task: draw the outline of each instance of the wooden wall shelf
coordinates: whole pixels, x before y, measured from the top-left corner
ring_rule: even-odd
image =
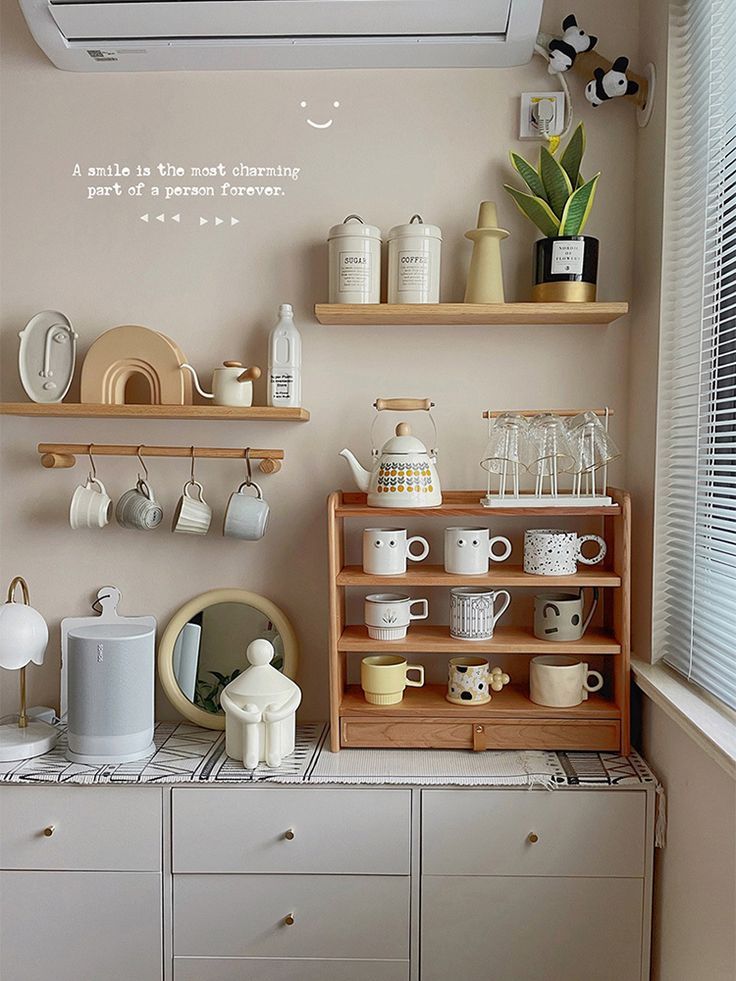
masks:
[[[328,500],[328,528],[330,588],[330,711],[332,752],[344,747],[389,748],[537,749],[630,752],[630,498],[626,492],[609,488],[614,504],[606,508],[485,509],[478,503],[483,491],[445,492],[441,508],[407,510],[367,507],[365,494],[334,492]],[[550,517],[569,515],[597,517],[608,546],[608,566],[583,568],[573,577],[527,576],[518,565],[497,564],[485,577],[451,576],[439,565],[413,565],[402,577],[368,576],[361,567],[345,565],[346,518],[369,518],[372,525],[387,517],[421,519],[482,516],[496,528],[500,517],[525,518],[532,527],[540,515]],[[452,639],[448,626],[414,622],[404,640],[387,642],[369,639],[365,625],[347,623],[347,591],[353,588],[402,590],[410,585],[428,589],[462,584],[512,588],[575,588],[594,585],[601,588],[602,625],[589,628],[582,640],[563,644],[536,639],[530,624],[497,626],[493,640],[473,642]],[[595,656],[605,679],[604,691],[569,709],[548,708],[531,703],[526,687],[511,684],[484,706],[454,705],[445,700],[445,686],[429,685],[419,689],[407,688],[400,703],[388,706],[369,705],[358,686],[348,684],[349,663],[355,667],[360,656],[381,652],[420,656],[435,666],[437,657],[465,654],[515,659],[504,669],[525,679],[530,656],[541,654],[572,654],[583,660]]]
[[[66,418],[105,418],[185,420],[238,420],[242,421],[307,422],[311,417],[305,408],[289,408],[262,406],[253,406],[246,408],[209,405],[121,405],[67,403],[39,404],[30,402],[0,403],[0,415],[53,417]]]
[[[454,325],[459,326],[526,325],[608,325],[629,313],[629,304],[625,302],[561,303],[525,303],[481,304],[447,303],[437,304],[315,304],[315,317],[321,325],[340,326]]]

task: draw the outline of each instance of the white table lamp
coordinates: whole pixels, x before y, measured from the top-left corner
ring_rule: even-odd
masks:
[[[0,725],[0,761],[22,760],[41,755],[52,749],[58,738],[58,732],[54,727],[43,722],[29,721],[26,714],[26,666],[31,662],[41,666],[48,642],[48,628],[41,614],[30,606],[27,583],[20,577],[15,577],[9,586],[6,603],[0,606],[0,667],[10,670],[20,670],[20,710],[18,722]],[[15,590],[19,585],[24,602],[18,604],[14,599]]]

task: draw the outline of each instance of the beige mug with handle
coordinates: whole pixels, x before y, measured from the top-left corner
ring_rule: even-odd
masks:
[[[361,684],[366,700],[372,704],[382,705],[395,704],[402,701],[405,687],[422,687],[424,683],[424,666],[409,664],[401,655],[374,655],[361,659]],[[409,671],[416,671],[419,676],[416,681],[409,677]]]

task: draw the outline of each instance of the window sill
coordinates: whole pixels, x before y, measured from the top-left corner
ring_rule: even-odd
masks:
[[[637,686],[674,721],[716,762],[734,779],[736,779],[736,721],[727,708],[721,709],[704,694],[667,666],[661,663],[652,664],[632,658],[631,664]]]

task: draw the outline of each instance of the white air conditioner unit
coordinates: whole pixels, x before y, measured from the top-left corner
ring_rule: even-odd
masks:
[[[18,0],[34,38],[56,68],[72,71],[100,71],[283,69],[508,67],[530,61],[540,22],[543,0]]]

